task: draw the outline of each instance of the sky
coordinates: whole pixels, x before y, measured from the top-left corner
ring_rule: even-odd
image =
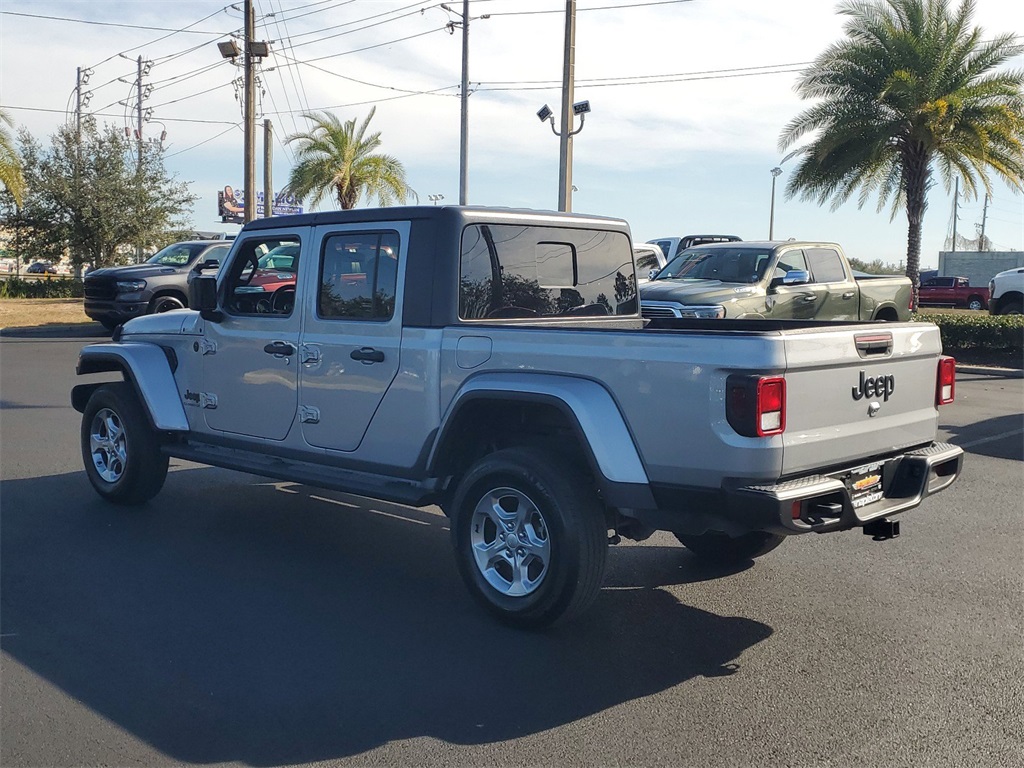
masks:
[[[751,240],[768,238],[774,166],[782,169],[775,191],[774,237],[838,241],[852,258],[900,263],[906,254],[906,215],[851,201],[837,209],[786,197],[785,188],[793,163],[777,147],[783,126],[808,106],[793,91],[799,71],[844,33],[835,0],[577,0],[574,101],[589,100],[592,110],[573,142],[573,211],[625,218],[636,241],[695,233],[729,233]],[[151,63],[144,75],[145,140],[163,140],[166,168],[199,196],[191,216],[196,230],[238,231],[217,218],[217,190],[243,187],[242,101],[234,84],[242,70],[220,56],[216,44],[243,30],[242,4],[180,0],[79,1],[3,0],[0,4],[0,106],[45,145],[60,125],[74,119],[76,70],[91,70],[82,94],[90,94],[85,110],[102,123],[133,130],[138,58]],[[402,0],[255,0],[258,40],[270,41],[271,55],[261,63],[256,190],[263,189],[263,119],[274,126],[272,177],[275,191],[286,184],[295,157],[286,137],[308,129],[303,113],[327,111],[358,124],[375,108],[371,129],[381,132],[381,151],[400,159],[421,202],[459,203],[461,30],[446,25],[461,18],[462,0],[440,3]],[[468,203],[555,210],[558,203],[559,138],[535,115],[543,104],[560,109],[566,14],[563,0],[474,0],[470,3]],[[996,179],[986,213],[982,199],[959,199],[958,233],[973,238],[982,220],[996,249],[1024,250],[1024,198]],[[952,223],[954,194],[938,182],[930,193],[923,231],[921,267],[935,267]],[[989,36],[1002,33],[1024,34],[1024,1],[978,0],[974,21]],[[1024,55],[1011,66],[1024,70]]]

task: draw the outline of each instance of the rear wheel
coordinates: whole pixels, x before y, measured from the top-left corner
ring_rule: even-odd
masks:
[[[93,392],[84,410],[81,428],[81,447],[86,473],[95,490],[104,498],[114,503],[132,505],[144,503],[158,493],[166,478],[169,460],[161,451],[157,437],[130,384],[120,382],[102,385]]]
[[[983,309],[984,304],[981,298],[976,296],[971,296],[968,301],[967,308],[973,310],[979,310]]]
[[[550,451],[511,447],[486,456],[473,465],[459,484],[452,505],[452,534],[459,570],[472,595],[504,623],[519,627],[540,627],[578,615],[594,601],[600,589],[607,552],[607,527],[601,504],[587,474]]]
[[[764,532],[751,532],[734,538],[720,533],[709,532],[701,535],[676,534],[676,538],[696,556],[705,561],[728,565],[740,563],[760,557],[780,546],[786,537],[781,535]]]

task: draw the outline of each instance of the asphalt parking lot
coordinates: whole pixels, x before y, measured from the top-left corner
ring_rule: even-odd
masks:
[[[0,341],[0,762],[5,766],[147,765],[388,765],[1007,766],[1024,764],[1024,704],[1019,690],[1024,651],[1024,379],[961,373],[956,402],[941,413],[941,437],[966,449],[965,471],[956,486],[902,517],[903,536],[877,543],[857,532],[796,538],[755,564],[722,573],[703,568],[667,535],[612,548],[604,589],[595,607],[580,622],[543,633],[521,633],[495,625],[473,605],[457,576],[443,515],[176,461],[162,494],[140,511],[124,512],[99,501],[84,478],[78,446],[78,416],[67,402],[81,340],[6,337]]]

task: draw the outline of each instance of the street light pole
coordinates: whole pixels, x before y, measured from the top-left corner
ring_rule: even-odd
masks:
[[[255,182],[255,88],[253,58],[251,49],[255,33],[255,21],[253,0],[245,0],[244,10],[245,18],[244,63],[244,208],[243,219],[246,224],[255,218],[256,203]]]
[[[774,240],[774,219],[775,197],[775,190],[777,177],[782,174],[783,170],[779,167],[775,167],[771,169],[772,180],[770,209],[769,240]]]
[[[576,0],[566,0],[566,12],[561,116],[562,128],[560,135],[559,190],[558,211],[572,211],[572,144],[574,72],[575,46],[575,28]]]

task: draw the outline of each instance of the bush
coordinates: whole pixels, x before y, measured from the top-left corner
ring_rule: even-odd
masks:
[[[980,313],[974,314],[930,313],[913,315],[914,320],[934,323],[940,327],[944,353],[951,354],[959,350],[969,350],[1004,355],[1010,359],[1020,359],[1024,354],[1024,315],[1004,315],[994,316]]]
[[[83,280],[67,277],[55,277],[33,280],[12,277],[0,283],[0,298],[82,298],[84,294]]]

